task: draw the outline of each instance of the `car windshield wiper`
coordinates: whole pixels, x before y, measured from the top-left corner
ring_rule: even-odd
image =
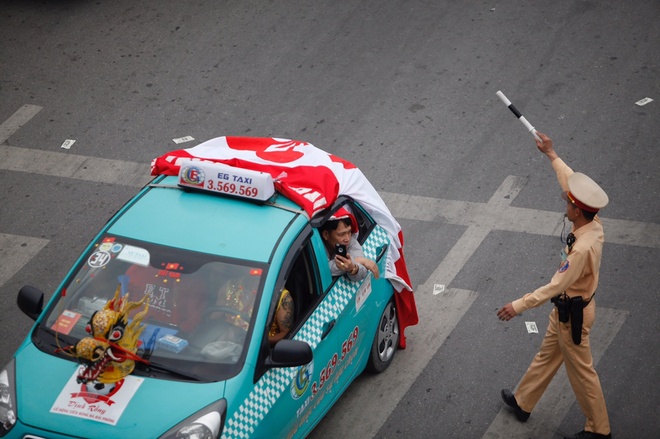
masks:
[[[206,379],[199,375],[192,374],[186,371],[174,369],[165,365],[158,363],[154,363],[152,360],[147,363],[136,363],[136,370],[146,373],[150,373],[152,371],[169,374],[177,377],[183,379],[198,381],[206,381]]]
[[[56,332],[49,328],[39,325],[37,329],[38,335],[36,332],[32,338],[33,343],[42,350],[55,354],[59,354],[66,351],[66,349],[74,346],[79,340],[78,338],[68,335]],[[48,338],[52,336],[52,340]]]

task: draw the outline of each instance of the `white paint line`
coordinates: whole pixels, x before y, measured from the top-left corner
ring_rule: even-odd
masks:
[[[23,106],[5,121],[0,126],[0,144],[2,144],[22,126],[34,117],[43,107],[27,104]]]
[[[484,439],[510,439],[549,438],[553,436],[575,401],[575,397],[563,365],[548,387],[526,424],[518,422],[510,409],[502,404],[503,406],[483,436]],[[596,320],[590,334],[590,341],[594,363],[596,366],[625,321],[628,315],[627,311],[605,308],[596,308]],[[576,426],[576,431],[580,430],[582,425]],[[491,397],[499,399],[499,394]],[[563,433],[575,433],[573,431]],[[530,363],[533,358],[529,358]]]
[[[49,241],[45,239],[0,233],[0,287],[3,285],[37,254]]]
[[[605,218],[601,218],[605,234],[605,245],[609,242],[618,244],[658,248],[660,247],[660,224]]]
[[[462,269],[490,232],[490,228],[475,226],[470,226],[459,239],[432,274],[429,279],[434,279],[436,283],[442,283],[448,286]],[[416,293],[420,291],[420,287],[416,287]]]
[[[488,202],[489,205],[494,206],[509,206],[519,193],[524,187],[527,181],[525,178],[512,176],[508,176],[496,191]]]
[[[105,183],[141,187],[151,180],[149,165],[126,161],[101,158],[96,158],[66,153],[37,150],[0,145],[0,169],[12,171],[23,172],[93,181]]]
[[[561,228],[563,213],[515,207],[495,208],[489,204],[457,201],[384,192],[380,194],[396,218],[436,222],[438,221],[465,226],[478,225],[491,227],[495,230],[499,230],[550,236],[558,236]],[[605,232],[606,247],[608,243],[655,248],[660,248],[660,224],[653,223],[601,218]]]

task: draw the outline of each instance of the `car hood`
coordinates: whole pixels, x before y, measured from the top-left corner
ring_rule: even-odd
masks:
[[[210,404],[224,397],[226,382],[206,383],[197,383],[174,381],[130,375],[119,386],[113,385],[100,396],[81,385],[75,383],[75,375],[79,367],[77,363],[49,355],[39,350],[30,342],[16,353],[16,386],[18,419],[26,426],[77,437],[82,436],[93,438],[158,437],[175,425]]]

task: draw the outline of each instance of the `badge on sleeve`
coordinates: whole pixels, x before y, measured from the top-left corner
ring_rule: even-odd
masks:
[[[562,273],[568,270],[569,266],[569,262],[570,261],[566,260],[560,265],[560,267],[558,271],[560,273]]]

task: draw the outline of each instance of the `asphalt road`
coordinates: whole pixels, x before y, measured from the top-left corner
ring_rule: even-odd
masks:
[[[496,320],[495,309],[547,282],[556,268],[563,205],[551,166],[536,149],[533,139],[494,94],[501,89],[536,128],[554,138],[557,151],[575,169],[589,174],[609,193],[611,203],[603,212],[606,240],[598,295],[598,321],[592,335],[596,365],[603,386],[614,438],[660,438],[659,365],[660,153],[660,4],[657,0],[455,1],[206,1],[21,1],[2,1],[0,13],[0,217],[0,364],[8,361],[32,324],[15,306],[16,291],[25,283],[52,292],[97,230],[136,191],[143,176],[110,180],[85,169],[93,164],[117,176],[116,166],[143,172],[152,158],[179,146],[172,139],[191,136],[198,142],[221,135],[275,136],[307,140],[358,165],[384,197],[404,228],[406,255],[423,321],[407,332],[409,349],[399,352],[393,367],[379,377],[359,377],[311,437],[444,438],[557,438],[582,429],[584,420],[565,376],[558,376],[526,425],[520,424],[501,405],[499,389],[515,387],[541,342],[551,305],[545,305],[507,323]],[[528,333],[524,322],[536,322],[540,333]],[[61,169],[83,157],[72,173]],[[76,140],[69,150],[61,147],[66,139]],[[654,100],[642,106],[635,103],[646,97]]]

